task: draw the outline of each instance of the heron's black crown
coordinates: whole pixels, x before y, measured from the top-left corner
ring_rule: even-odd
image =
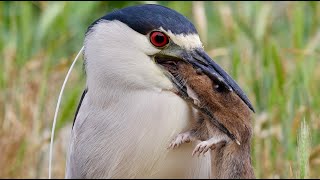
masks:
[[[146,34],[152,30],[157,29],[161,27],[165,30],[170,31],[175,34],[198,34],[194,26],[186,17],[175,11],[166,7],[158,5],[152,4],[141,5],[133,6],[117,10],[106,15],[100,18],[94,22],[89,26],[88,31],[99,21],[102,19],[109,20],[118,20],[126,24],[133,29],[138,32],[142,34]]]

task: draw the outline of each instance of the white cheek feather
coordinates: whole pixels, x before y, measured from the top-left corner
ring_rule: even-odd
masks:
[[[188,50],[190,49],[199,48],[203,48],[202,42],[201,41],[198,35],[199,34],[177,34],[179,35],[173,34],[170,30],[168,31],[164,30],[161,26],[159,29],[164,32],[171,38],[173,42],[181,47],[182,47]]]
[[[137,88],[147,88],[170,89],[173,87],[171,82],[163,73],[159,67],[153,61],[149,55],[153,55],[160,51],[160,50],[152,46],[147,37],[135,31],[120,21],[112,21],[102,20],[91,29],[85,39],[85,47],[84,52],[86,60],[87,81],[89,86],[103,86],[107,87],[114,86],[125,86]]]

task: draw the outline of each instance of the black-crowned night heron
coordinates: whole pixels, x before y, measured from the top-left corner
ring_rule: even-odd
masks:
[[[252,107],[248,99],[237,85],[205,52],[194,25],[182,15],[171,9],[157,5],[139,5],[117,10],[97,20],[89,27],[85,37],[84,46],[85,69],[87,77],[86,88],[83,94],[76,113],[67,160],[66,178],[208,178],[210,174],[210,154],[200,158],[190,156],[195,144],[187,144],[174,151],[167,149],[169,143],[174,136],[189,126],[194,114],[193,108],[188,105],[185,101],[172,92],[175,87],[173,81],[157,63],[169,59],[179,59],[188,62],[231,91],[235,91],[252,110]]]

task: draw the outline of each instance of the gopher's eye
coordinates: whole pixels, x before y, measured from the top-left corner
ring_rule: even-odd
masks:
[[[228,89],[222,85],[216,84],[214,84],[213,87],[216,91],[220,93],[227,92],[228,92]]]

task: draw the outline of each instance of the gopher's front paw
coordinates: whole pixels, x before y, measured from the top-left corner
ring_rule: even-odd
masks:
[[[190,142],[191,138],[190,137],[190,133],[188,132],[184,133],[181,133],[176,136],[171,142],[168,147],[168,149],[173,149],[184,143],[186,143]]]
[[[210,147],[214,145],[215,144],[210,143],[207,141],[203,141],[197,145],[192,154],[192,156],[193,156],[198,153],[198,158],[201,153],[204,155],[204,153],[206,153],[210,148]]]

